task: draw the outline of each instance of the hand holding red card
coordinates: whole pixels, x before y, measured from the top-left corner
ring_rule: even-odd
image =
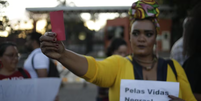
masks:
[[[50,18],[52,30],[53,33],[54,31],[57,35],[57,40],[60,41],[66,40],[65,33],[64,21],[63,16],[63,11],[52,11],[54,12],[50,12]]]

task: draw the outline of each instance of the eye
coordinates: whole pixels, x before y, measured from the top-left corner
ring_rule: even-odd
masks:
[[[15,57],[19,58],[19,54],[3,54],[6,56],[10,58],[14,58]]]
[[[153,33],[149,32],[148,33],[147,31],[146,36],[149,37],[153,36]]]
[[[9,57],[13,57],[13,54],[5,54]]]
[[[132,33],[132,35],[137,36],[139,35],[139,32],[135,31]]]

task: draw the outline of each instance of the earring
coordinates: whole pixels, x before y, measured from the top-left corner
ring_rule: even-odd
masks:
[[[2,62],[0,60],[0,68],[4,67],[3,66]]]

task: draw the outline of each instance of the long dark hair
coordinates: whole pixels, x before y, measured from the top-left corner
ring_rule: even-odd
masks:
[[[2,57],[5,52],[7,48],[7,47],[12,46],[16,46],[16,44],[12,42],[4,42],[0,44],[0,57]]]
[[[127,47],[127,45],[126,41],[122,38],[113,38],[111,41],[111,43],[109,47],[107,49],[106,55],[109,56],[113,55],[114,51],[115,51],[122,45],[126,45]]]
[[[189,24],[188,24],[186,29],[186,33],[184,33],[184,54],[188,56],[191,56],[195,54],[200,54],[201,50],[201,43],[200,45],[201,41],[200,39],[201,37],[201,31],[200,27],[201,21],[201,2],[195,6],[192,11],[190,15],[190,19]]]

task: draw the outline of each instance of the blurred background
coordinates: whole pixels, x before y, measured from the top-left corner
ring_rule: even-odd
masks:
[[[0,42],[7,41],[12,41],[17,43],[21,58],[19,63],[19,67],[22,66],[29,53],[24,49],[25,38],[28,32],[36,31],[43,34],[47,31],[51,31],[51,25],[49,16],[49,12],[53,11],[62,10],[64,11],[64,19],[66,38],[68,40],[64,41],[67,48],[81,54],[93,56],[97,59],[102,59],[107,56],[105,56],[105,52],[106,48],[109,44],[111,39],[115,37],[123,37],[129,45],[129,36],[130,28],[129,19],[127,13],[129,8],[135,0],[98,0],[100,1],[94,0],[0,0]],[[159,56],[164,57],[169,57],[169,53],[174,42],[179,39],[182,35],[182,24],[184,19],[199,0],[155,0],[159,3],[160,7],[159,6],[160,12],[159,21],[161,28],[159,34],[158,32],[157,41]],[[85,101],[95,101],[97,90],[96,86],[85,82],[84,80],[74,75],[66,69],[60,63],[56,63],[61,74],[63,86],[60,91],[60,101],[78,101],[80,100]],[[129,55],[130,51],[129,49],[128,53]]]

